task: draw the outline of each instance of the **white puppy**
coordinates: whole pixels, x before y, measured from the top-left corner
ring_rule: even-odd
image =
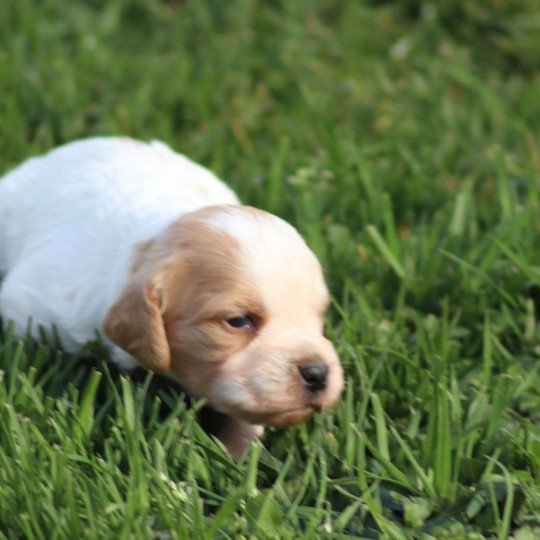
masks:
[[[144,143],[122,138],[96,138],[67,144],[43,156],[29,160],[0,179],[0,284],[0,314],[5,325],[13,320],[16,333],[25,334],[30,316],[36,333],[40,325],[49,330],[54,324],[66,351],[75,351],[99,333],[110,347],[114,361],[127,368],[138,366],[175,377],[191,395],[206,397],[211,405],[229,418],[219,436],[234,455],[239,455],[251,438],[262,432],[261,425],[290,426],[335,403],[343,386],[342,371],[333,346],[323,335],[323,317],[329,301],[319,262],[293,227],[271,214],[241,205],[233,192],[207,170],[158,142]]]

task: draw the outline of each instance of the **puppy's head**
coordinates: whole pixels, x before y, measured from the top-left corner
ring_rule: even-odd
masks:
[[[207,398],[212,406],[219,411],[252,423],[279,426],[292,425],[333,404],[337,400],[343,385],[342,371],[334,347],[323,335],[323,318],[329,299],[319,263],[294,228],[276,216],[251,208],[233,205],[209,207],[185,215],[159,236],[140,247],[127,286],[107,317],[104,330],[110,339],[135,357],[142,366],[157,372],[172,372],[190,393]]]

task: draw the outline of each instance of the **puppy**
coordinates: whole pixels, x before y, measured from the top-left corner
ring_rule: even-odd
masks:
[[[240,204],[235,194],[210,172],[156,140],[148,144],[124,138],[95,138],[64,145],[41,157],[30,159],[0,179],[0,313],[5,325],[12,320],[16,334],[25,334],[30,316],[34,332],[55,327],[65,350],[74,352],[98,333],[110,348],[113,361],[126,368],[138,366],[176,378],[189,394],[206,398],[213,407],[228,417],[218,436],[233,455],[239,456],[251,439],[262,433],[262,426],[289,426],[305,420],[315,411],[322,411],[335,403],[343,386],[342,371],[333,345],[323,336],[323,318],[329,299],[319,262],[293,227],[276,216]]]

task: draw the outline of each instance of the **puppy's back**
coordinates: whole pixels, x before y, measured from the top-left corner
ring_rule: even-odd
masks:
[[[107,308],[121,289],[131,262],[134,245],[157,234],[184,213],[209,205],[238,203],[236,196],[208,170],[175,153],[161,142],[144,143],[124,138],[93,138],[68,144],[39,157],[29,159],[0,179],[0,282],[0,310],[5,317],[18,318],[19,328],[24,326],[29,315],[45,326],[56,324],[67,331],[77,343],[94,337],[94,331]]]
[[[68,236],[79,235],[79,239],[94,240],[98,243],[103,242],[101,234],[111,235],[118,234],[120,243],[128,243],[151,236],[184,213],[207,205],[238,203],[236,196],[208,170],[198,165],[159,142],[144,143],[126,138],[93,138],[67,144],[39,157],[30,159],[0,179],[0,271],[14,264],[14,260],[26,246],[51,238],[53,231]]]

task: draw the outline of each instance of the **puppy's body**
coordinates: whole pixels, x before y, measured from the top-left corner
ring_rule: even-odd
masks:
[[[192,394],[207,397],[213,406],[233,419],[221,438],[233,453],[240,454],[248,438],[258,431],[249,424],[291,425],[334,403],[342,387],[341,369],[332,345],[322,336],[322,318],[328,299],[319,263],[293,228],[273,215],[239,205],[236,195],[207,170],[156,141],[148,144],[121,138],[96,138],[69,144],[38,158],[30,159],[0,180],[0,311],[5,324],[12,320],[17,334],[24,334],[31,316],[34,330],[55,326],[66,350],[75,351],[99,333],[112,350],[113,359],[123,367],[141,367],[175,376]]]
[[[183,214],[206,206],[218,204],[239,204],[236,196],[210,172],[158,142],[146,144],[124,138],[98,138],[71,143],[54,150],[44,156],[30,159],[0,180],[0,275],[9,272],[1,287],[0,310],[6,321],[14,320],[16,333],[23,334],[28,326],[28,317],[32,316],[34,332],[40,324],[47,328],[55,324],[65,349],[74,353],[85,342],[96,338],[96,330],[101,330],[108,311],[123,289],[134,255],[134,246],[155,236]],[[137,366],[134,359],[114,345],[115,357],[124,367],[131,368]]]

